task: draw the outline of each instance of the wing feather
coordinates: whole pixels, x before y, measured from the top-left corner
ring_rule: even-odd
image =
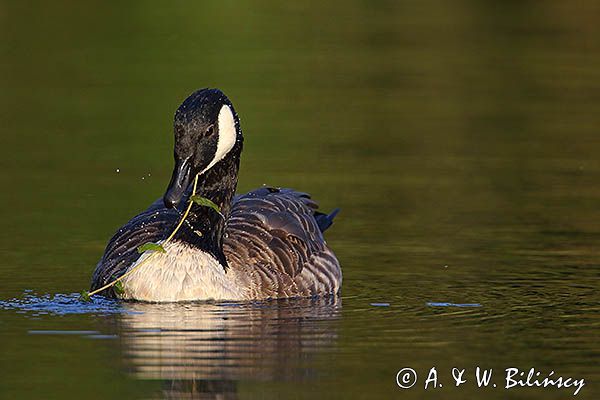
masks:
[[[261,188],[236,198],[232,208],[232,213],[227,225],[224,251],[229,264],[234,269],[244,271],[253,278],[257,297],[303,296],[336,292],[341,283],[341,272],[338,261],[327,246],[315,217],[316,204],[308,194],[287,189]]]
[[[178,214],[176,211],[164,208],[155,207],[154,203],[150,208],[136,216],[116,232],[109,242],[103,256],[94,272],[92,279],[92,290],[98,289],[126,272],[126,271],[140,256],[137,250],[138,247],[148,242],[157,242],[166,238],[178,220]]]

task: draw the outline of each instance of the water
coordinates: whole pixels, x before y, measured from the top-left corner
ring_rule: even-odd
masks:
[[[0,232],[0,398],[269,398],[490,398],[560,399],[572,397],[573,388],[504,388],[504,369],[512,367],[586,380],[577,398],[599,398],[600,257],[600,26],[598,5],[559,2],[426,2],[334,2],[326,4],[129,2],[115,7],[105,4],[0,2],[0,131],[0,205],[3,228]],[[125,304],[97,299],[91,305],[78,302],[76,293],[88,287],[92,270],[114,230],[162,194],[172,171],[172,113],[189,92],[204,86],[218,86],[230,96],[240,114],[245,135],[239,190],[245,191],[264,184],[293,187],[312,193],[324,209],[343,209],[326,237],[344,267],[344,284],[340,298],[243,304],[227,303],[174,305]],[[402,391],[395,382],[398,371],[411,367],[419,374],[416,386]],[[478,388],[474,376],[476,367],[494,370],[495,387]],[[423,389],[427,374],[434,365],[443,387]],[[456,388],[450,371],[465,368],[468,382]]]

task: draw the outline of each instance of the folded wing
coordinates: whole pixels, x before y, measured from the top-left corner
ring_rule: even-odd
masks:
[[[317,212],[317,205],[307,194],[287,189],[262,188],[236,198],[232,209],[232,213],[227,223],[224,251],[230,267],[244,272],[250,278],[255,298],[307,296],[337,292],[341,283],[341,271],[337,260],[326,244],[318,220],[324,215]]]

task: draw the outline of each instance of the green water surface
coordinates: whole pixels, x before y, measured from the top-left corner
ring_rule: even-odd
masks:
[[[600,392],[600,7],[593,2],[539,1],[346,1],[320,2],[232,1],[25,2],[0,0],[0,307],[0,399],[130,399],[139,398],[289,399],[572,399],[574,388],[504,388],[504,369],[512,367],[586,380],[577,398],[596,399]],[[190,92],[206,86],[220,88],[234,101],[246,137],[238,191],[247,191],[263,184],[290,187],[311,193],[325,210],[342,210],[326,237],[340,260],[345,277],[340,298],[258,304],[208,304],[162,305],[105,303],[81,306],[72,294],[88,288],[93,269],[113,231],[164,193],[172,168],[172,114]],[[404,390],[398,387],[395,374],[408,366],[419,374],[416,386]],[[475,367],[494,370],[490,387],[476,387]],[[424,387],[427,374],[435,365],[442,388]],[[464,368],[467,382],[456,388],[450,371]]]

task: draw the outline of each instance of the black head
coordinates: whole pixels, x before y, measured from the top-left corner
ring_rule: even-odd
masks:
[[[202,175],[226,157],[236,145],[242,141],[242,135],[237,115],[230,100],[218,89],[201,89],[190,95],[180,106],[175,113],[174,124],[175,145],[174,150],[175,166],[171,180],[163,199],[166,207],[172,208],[178,204],[197,174]]]

